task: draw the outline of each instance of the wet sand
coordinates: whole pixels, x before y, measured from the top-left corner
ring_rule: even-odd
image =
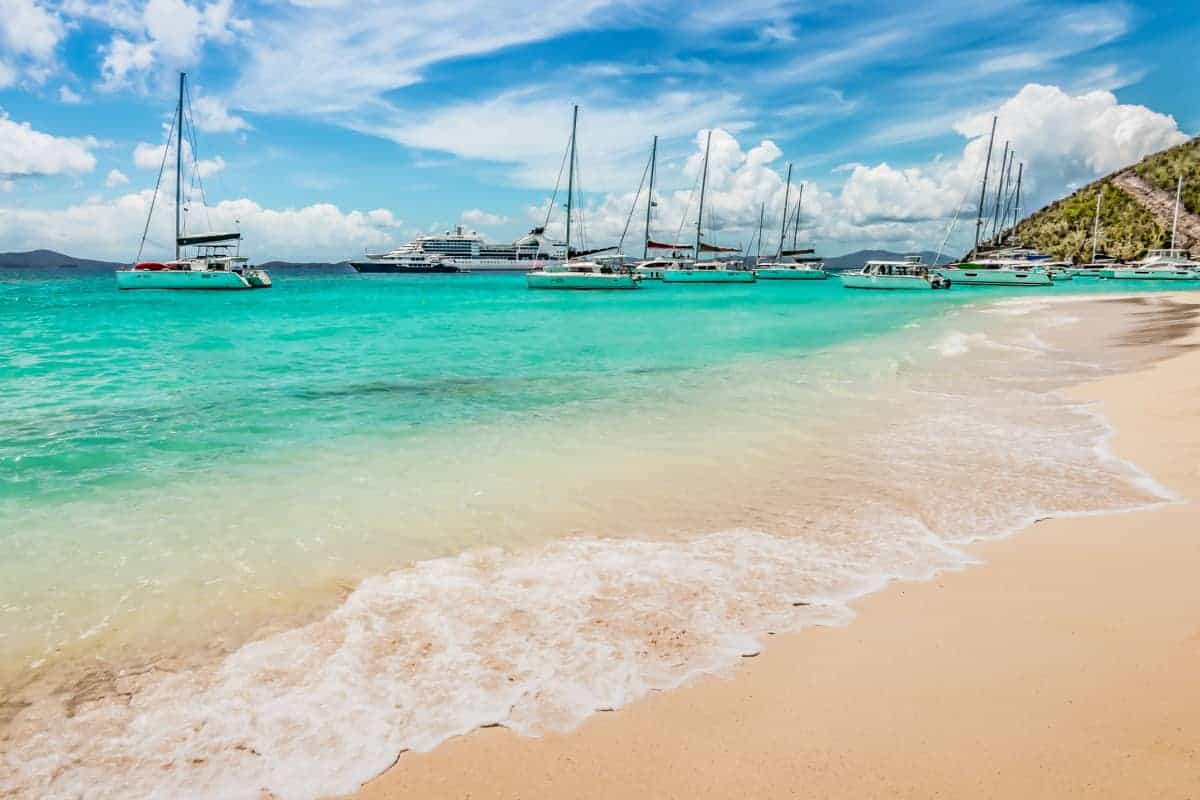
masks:
[[[525,739],[496,727],[451,740],[427,754],[403,753],[393,768],[360,790],[359,798],[827,797],[831,798],[1030,797],[1200,798],[1200,508],[1186,501],[1131,513],[1046,520],[1011,538],[970,547],[984,564],[923,583],[901,583],[854,603],[859,615],[850,625],[771,637],[760,656],[746,659],[731,676],[705,678],[681,689],[652,696],[616,712],[595,715],[573,733]],[[1133,373],[1118,375],[1072,390],[1079,398],[1096,401],[1117,431],[1111,446],[1184,498],[1200,497],[1200,353],[1181,345],[1178,356]],[[1138,342],[1158,341],[1179,332],[1144,328],[1133,334]],[[1163,325],[1190,325],[1193,315],[1181,313]],[[1200,296],[1179,294],[1180,304],[1196,305]]]

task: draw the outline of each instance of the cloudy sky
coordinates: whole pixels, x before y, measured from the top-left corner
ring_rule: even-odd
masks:
[[[672,238],[695,208],[692,196],[706,131],[713,129],[709,239],[732,245],[748,243],[764,203],[769,228],[778,227],[787,162],[805,185],[802,236],[828,255],[868,246],[935,250],[956,215],[971,218],[992,114],[999,113],[998,146],[1009,139],[1023,167],[1027,208],[1200,131],[1200,16],[1193,3],[897,2],[554,0],[267,0],[0,0],[0,251],[47,247],[86,257],[133,258],[161,160],[180,69],[190,74],[197,147],[184,152],[202,177],[208,204],[189,203],[189,229],[240,224],[255,258],[340,259],[462,221],[493,239],[511,239],[542,219],[559,171],[573,103],[580,104],[580,163],[589,244],[610,244],[621,234],[655,134],[660,137],[656,238]],[[168,242],[169,206],[155,215],[150,248]],[[952,247],[968,242],[972,226],[961,222],[952,229]]]

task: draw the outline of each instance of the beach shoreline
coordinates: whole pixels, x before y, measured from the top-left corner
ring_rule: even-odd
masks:
[[[709,676],[592,717],[571,733],[530,738],[488,727],[447,741],[429,753],[402,753],[393,767],[355,793],[354,798],[453,797],[1064,797],[1195,798],[1200,779],[1200,696],[1193,683],[1200,670],[1200,585],[1200,510],[1189,498],[1200,496],[1200,419],[1193,399],[1200,395],[1200,358],[1195,331],[1176,341],[1179,355],[1068,390],[1072,398],[1097,405],[1114,429],[1110,449],[1177,494],[1181,501],[1133,512],[1047,518],[1012,536],[966,546],[981,563],[922,582],[900,581],[851,603],[858,617],[846,627],[815,627],[771,637],[763,652],[727,675]],[[1193,307],[1197,299],[1179,293],[1171,301]],[[1154,330],[1133,333],[1144,343]]]

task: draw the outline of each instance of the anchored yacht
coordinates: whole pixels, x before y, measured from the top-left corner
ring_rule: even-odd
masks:
[[[903,261],[876,260],[868,261],[861,270],[840,272],[838,276],[845,288],[891,290],[913,290],[946,289],[950,288],[950,281],[933,272],[923,263],[920,256],[905,256]]]
[[[1157,280],[1200,280],[1200,263],[1191,259],[1188,251],[1180,249],[1150,250],[1146,257],[1139,261],[1114,266],[1098,270],[1097,277],[1113,279]]]
[[[365,254],[364,260],[350,262],[351,266],[359,273],[417,274],[440,273],[459,273],[460,269],[447,261],[443,256],[427,252],[412,244],[381,254]]]

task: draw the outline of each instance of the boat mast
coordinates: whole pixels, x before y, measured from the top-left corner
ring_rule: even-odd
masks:
[[[1171,241],[1171,249],[1174,250],[1176,245],[1176,235],[1179,216],[1180,201],[1183,176],[1180,174],[1177,181],[1177,189],[1175,201],[1174,214]]]
[[[763,227],[765,211],[765,202],[760,204],[760,217],[757,235],[757,246],[755,264],[759,263],[761,260]]]
[[[565,260],[569,261],[571,257],[570,249],[571,241],[571,225],[575,160],[576,136],[576,130],[578,111],[578,105],[573,105],[573,112],[571,133],[569,147],[569,170],[566,224],[566,247]]]
[[[648,244],[650,237],[651,211],[654,205],[653,194],[655,177],[656,161],[657,135],[653,137],[649,177],[649,185],[646,216],[646,221],[643,254],[643,260],[647,259],[648,255]]]
[[[1018,172],[1017,183],[1013,213],[1013,219],[1012,226],[1014,230],[1019,221],[1021,191],[1023,172],[1023,162],[1018,163]]]
[[[177,110],[176,143],[176,160],[175,213],[175,260],[179,260],[181,256],[181,249],[179,243],[181,231],[182,173],[182,136],[183,116],[184,86],[186,73],[181,72],[179,82],[179,94]]]
[[[1098,249],[1098,234],[1099,228],[1101,203],[1105,186],[1102,182],[1097,194],[1094,223],[1092,256],[1091,263],[1095,265]]]
[[[990,170],[990,159],[994,142],[994,138],[998,117],[994,116],[988,148],[981,188],[980,198],[977,210],[977,221],[975,237],[975,243],[972,254],[973,257],[977,255],[983,220],[984,207],[988,178],[988,173]]]
[[[800,219],[804,186],[802,181],[799,188],[798,197],[793,228],[793,249],[796,249],[798,242],[798,232],[800,223]]]
[[[1008,162],[1004,183],[1004,203],[997,235],[998,237],[1007,231],[1008,219],[1009,212],[1013,198],[1013,190],[1011,169],[1015,160],[1015,151]],[[1007,236],[1004,236],[1001,241],[1007,240]]]
[[[997,188],[995,203],[992,233],[993,244],[998,234],[1000,206],[1004,184],[1004,180],[1005,170],[1008,165],[1009,159],[1009,141],[1006,139]]]
[[[785,189],[784,208],[782,218],[781,233],[779,245],[776,258],[779,261],[782,257],[782,252],[786,235],[786,231],[789,213],[790,180],[792,172],[792,165],[789,161],[787,172],[787,176]]]
[[[706,146],[703,168],[696,233],[695,258],[697,262],[700,260],[701,236],[701,228],[703,216],[704,198],[706,188],[707,172],[712,132],[710,128],[707,135]]]

